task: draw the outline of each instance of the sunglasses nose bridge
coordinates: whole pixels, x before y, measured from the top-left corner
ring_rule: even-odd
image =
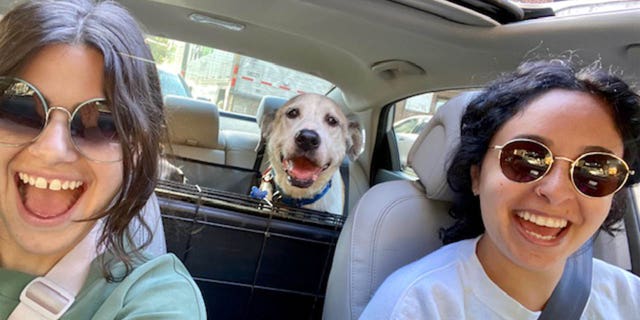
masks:
[[[63,107],[57,106],[51,106],[47,111],[46,117],[47,123],[51,115],[51,114],[54,110],[58,110],[63,112],[63,113],[67,114],[68,118],[68,122],[71,122],[73,115],[70,111]]]

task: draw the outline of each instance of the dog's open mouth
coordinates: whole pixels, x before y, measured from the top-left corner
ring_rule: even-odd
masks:
[[[330,163],[321,166],[304,156],[299,156],[287,159],[283,157],[282,162],[283,168],[287,174],[289,183],[295,187],[304,188],[310,187],[318,178],[321,173],[329,167]]]
[[[77,201],[83,193],[85,188],[82,182],[78,181],[61,181],[56,179],[49,181],[42,178],[32,177],[26,174],[20,173],[16,178],[19,193],[24,207],[33,214],[43,219],[50,219],[61,215],[68,211]]]

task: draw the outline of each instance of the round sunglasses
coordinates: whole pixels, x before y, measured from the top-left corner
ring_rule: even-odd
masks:
[[[36,141],[46,126],[52,111],[58,110],[67,114],[68,118],[70,137],[76,149],[88,159],[99,162],[114,162],[122,160],[122,148],[116,128],[115,121],[105,99],[101,98],[91,99],[78,104],[72,113],[65,108],[57,106],[49,106],[46,100],[36,87],[24,80],[12,77],[0,77],[0,145],[11,146],[21,146]]]
[[[510,180],[520,183],[528,183],[540,180],[548,173],[555,160],[563,160],[571,163],[570,176],[574,188],[581,194],[588,197],[603,197],[614,193],[621,189],[630,175],[634,174],[625,161],[614,154],[603,152],[589,152],[581,155],[575,160],[566,157],[554,156],[548,147],[538,141],[527,139],[513,139],[502,145],[496,145],[491,148],[499,150],[499,161],[502,172]]]

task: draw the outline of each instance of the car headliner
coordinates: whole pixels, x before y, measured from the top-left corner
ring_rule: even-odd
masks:
[[[503,25],[459,6],[441,0],[403,1],[407,3],[418,2],[429,8],[421,10],[388,0],[142,0],[119,0],[140,20],[148,33],[209,46],[266,60],[288,67],[319,76],[337,85],[342,91],[348,106],[355,111],[378,107],[403,97],[423,92],[482,85],[502,72],[511,70],[522,60],[548,57],[573,52],[581,59],[587,61],[601,60],[603,64],[620,67],[628,76],[640,73],[640,9],[572,17],[544,18]],[[378,72],[371,69],[376,63],[390,60],[405,60],[425,70],[421,74]],[[188,18],[193,12],[244,24],[247,28],[238,32],[211,25],[195,23]],[[4,13],[14,0],[0,0],[0,8]]]
[[[422,92],[481,85],[501,72],[512,70],[521,60],[551,57],[573,51],[581,59],[587,61],[601,59],[604,65],[615,65],[624,70],[626,75],[640,72],[640,10],[569,17],[542,18],[504,25],[486,26],[466,25],[452,20],[473,23],[473,19],[465,19],[469,11],[456,5],[441,1],[421,1],[439,5],[437,15],[391,1],[379,0],[168,0],[119,0],[133,12],[152,34],[197,43],[270,61],[319,76],[335,84],[342,90],[348,106],[355,111],[383,105],[403,97]],[[404,60],[423,68],[424,74],[381,74],[372,70],[372,66],[381,61]],[[194,23],[187,17],[192,13],[199,13],[247,25],[243,31],[237,32],[210,25]]]

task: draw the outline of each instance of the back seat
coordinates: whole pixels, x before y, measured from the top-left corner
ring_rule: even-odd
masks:
[[[209,163],[225,164],[225,149],[224,140],[219,135],[219,115],[217,106],[210,102],[186,97],[171,95],[167,95],[164,99],[169,138],[172,147],[168,151],[170,154],[179,156],[184,158],[197,160]]]

